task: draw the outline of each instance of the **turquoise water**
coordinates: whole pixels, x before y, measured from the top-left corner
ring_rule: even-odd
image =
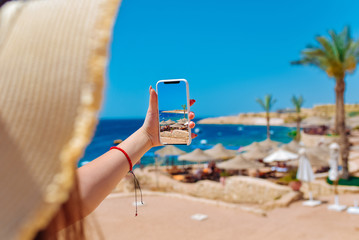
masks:
[[[255,141],[261,141],[266,139],[266,127],[264,126],[227,125],[205,125],[197,124],[195,128],[199,137],[193,139],[191,146],[177,146],[185,151],[190,152],[196,148],[207,149],[218,143],[222,143],[226,148],[236,150]],[[94,159],[107,151],[112,146],[115,139],[125,139],[138,129],[143,123],[144,119],[114,119],[112,120],[101,120],[98,125],[93,139],[87,148],[83,157],[79,162],[78,166],[81,166]],[[292,139],[287,135],[293,128],[281,127],[275,126],[277,127],[271,127],[271,136],[272,140],[288,143]],[[141,164],[145,165],[154,164],[154,152],[162,147],[155,147],[145,154],[141,160]],[[182,164],[182,162],[178,162],[174,159],[170,159],[176,164]],[[201,142],[206,142],[206,144],[201,144]]]
[[[168,113],[161,111],[159,111],[159,119],[160,123],[162,121],[166,121],[170,119],[171,120],[176,122],[178,120],[185,118],[187,118],[187,114],[179,113]]]

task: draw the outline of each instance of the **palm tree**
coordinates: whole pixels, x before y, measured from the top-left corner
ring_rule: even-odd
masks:
[[[260,106],[264,109],[266,113],[267,129],[267,139],[270,139],[270,114],[269,114],[271,109],[276,101],[272,96],[272,95],[267,94],[264,98],[264,102],[262,99],[258,98],[257,97],[256,102],[260,104]]]
[[[186,108],[187,108],[186,104],[180,106],[183,108],[184,114],[184,118],[186,118],[186,114],[185,116],[186,112]]]
[[[341,155],[343,164],[343,178],[347,179],[349,177],[348,166],[348,161],[349,149],[348,138],[346,133],[345,118],[345,106],[344,102],[345,80],[346,75],[355,71],[357,63],[359,59],[359,41],[356,42],[352,39],[349,27],[345,27],[342,32],[338,34],[332,30],[329,31],[330,39],[329,38],[322,36],[315,37],[319,44],[319,46],[309,46],[301,52],[302,56],[302,59],[298,61],[292,62],[292,64],[311,65],[318,67],[327,73],[328,76],[335,79],[336,84],[335,88],[336,98],[335,131],[336,133],[340,135]]]
[[[301,117],[300,115],[302,104],[303,106],[304,100],[302,96],[300,96],[297,98],[294,94],[291,99],[292,102],[295,108],[297,115],[296,119],[297,125],[296,135],[296,139],[299,143],[301,137],[300,132],[300,126],[302,118]]]

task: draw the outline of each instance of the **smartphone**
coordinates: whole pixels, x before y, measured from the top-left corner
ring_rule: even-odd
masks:
[[[159,131],[160,141],[162,145],[189,145],[191,142],[191,130],[189,126],[190,99],[189,96],[189,87],[188,82],[184,79],[171,79],[169,80],[162,80],[158,81],[156,85],[156,89],[158,96],[159,122]]]

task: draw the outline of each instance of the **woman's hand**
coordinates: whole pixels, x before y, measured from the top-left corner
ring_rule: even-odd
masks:
[[[159,123],[158,104],[158,100],[156,91],[151,87],[150,87],[149,91],[150,93],[149,106],[144,124],[143,125],[140,130],[142,130],[144,134],[148,135],[147,136],[151,142],[152,147],[159,146],[161,145],[159,138]],[[192,120],[195,116],[193,112],[189,112],[189,119]],[[196,124],[192,121],[190,121],[189,126],[190,128],[194,128]],[[195,100],[191,98],[190,102],[190,106],[192,106],[195,102]],[[192,133],[192,138],[196,138],[197,134]]]

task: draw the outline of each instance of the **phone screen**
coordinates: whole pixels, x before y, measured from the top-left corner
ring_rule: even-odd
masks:
[[[189,110],[189,97],[188,84],[186,80],[182,79],[177,79],[173,80],[162,80],[157,83],[158,104],[159,114],[159,122],[160,140],[162,144],[167,145],[175,145],[180,144],[184,145],[189,145],[191,141],[190,135],[189,120],[188,116]]]

